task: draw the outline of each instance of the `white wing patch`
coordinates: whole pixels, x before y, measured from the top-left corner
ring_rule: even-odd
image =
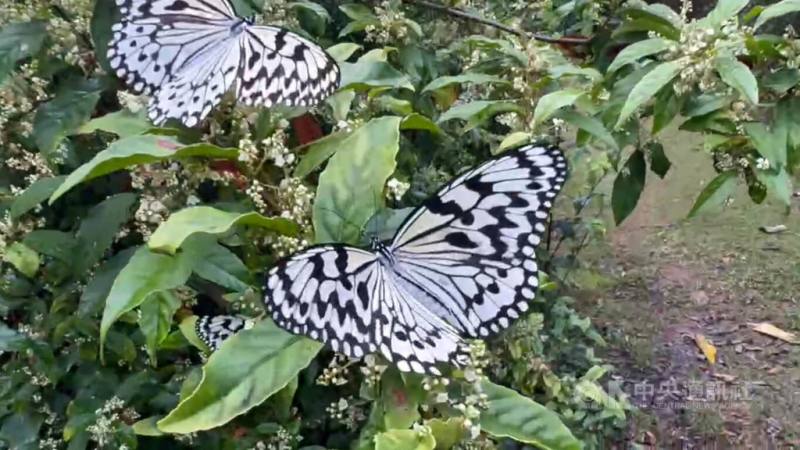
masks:
[[[213,351],[218,350],[222,343],[239,331],[250,327],[251,323],[246,319],[235,316],[226,316],[202,316],[198,318],[195,324],[195,331],[198,337]]]
[[[112,69],[134,92],[152,95],[148,113],[155,124],[160,125],[169,119],[177,119],[189,126],[194,126],[203,120],[233,84],[237,84],[237,97],[247,104],[269,106],[276,104],[295,106],[310,106],[320,102],[337,89],[340,77],[339,68],[330,56],[315,44],[293,33],[274,27],[255,26],[236,16],[228,0],[116,0],[122,14],[122,21],[112,26],[113,35],[107,54]]]
[[[463,338],[485,337],[509,326],[512,321],[525,313],[538,285],[538,268],[535,257],[553,201],[565,181],[567,166],[562,153],[556,148],[531,145],[507,152],[462,175],[443,188],[409,216],[389,246],[379,244],[371,252],[340,245],[316,246],[298,253],[276,265],[268,274],[265,288],[267,309],[277,324],[291,332],[305,335],[328,344],[335,350],[355,358],[377,351],[402,370],[439,375],[439,363],[464,365],[468,355]]]

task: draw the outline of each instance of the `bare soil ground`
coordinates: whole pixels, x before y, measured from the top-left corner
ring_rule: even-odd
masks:
[[[672,130],[663,142],[673,166],[664,180],[649,172],[645,191],[633,215],[611,232],[609,242],[588,250],[599,272],[609,280],[604,288],[596,288],[579,294],[579,309],[591,318],[607,339],[606,358],[616,367],[617,379],[639,410],[632,425],[631,439],[647,448],[800,448],[800,347],[753,331],[748,324],[767,322],[783,330],[800,334],[800,198],[796,198],[790,214],[778,204],[753,205],[743,188],[729,208],[689,220],[685,219],[697,194],[714,175],[708,156],[698,149],[697,137]],[[714,365],[700,352],[696,340],[700,334],[718,350]],[[789,231],[772,235],[759,231],[759,226],[785,224]]]

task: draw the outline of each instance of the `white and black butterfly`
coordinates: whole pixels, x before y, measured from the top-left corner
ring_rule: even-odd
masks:
[[[467,357],[462,338],[484,338],[503,329],[526,311],[538,285],[538,271],[535,252],[545,228],[549,210],[566,177],[567,163],[559,149],[537,145],[529,145],[503,154],[461,175],[440,190],[409,215],[390,242],[376,242],[369,251],[340,244],[326,244],[311,247],[282,260],[267,274],[265,305],[274,320],[281,328],[329,344],[334,350],[355,358],[377,351],[403,371],[440,374],[435,364],[446,362],[460,365]]]
[[[217,351],[221,343],[242,329],[250,328],[252,324],[251,320],[236,316],[221,315],[219,316],[202,316],[198,318],[195,324],[195,331],[198,337],[208,346],[211,351]]]
[[[229,0],[116,0],[123,18],[112,27],[113,35],[107,54],[110,66],[135,92],[151,95],[148,115],[158,126],[170,118],[178,119],[188,126],[193,126],[200,122],[220,100],[223,95],[236,83],[236,98],[248,105],[270,105],[307,106],[317,104],[338,88],[340,71],[333,59],[319,46],[295,34],[276,27],[255,25],[248,19],[237,17]]]

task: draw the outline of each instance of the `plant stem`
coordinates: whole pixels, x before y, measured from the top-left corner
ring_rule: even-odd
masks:
[[[534,39],[542,42],[573,45],[581,45],[589,43],[592,38],[584,37],[555,37],[536,34],[513,28],[495,21],[490,20],[467,12],[457,8],[448,6],[425,0],[401,0],[406,3],[437,10],[452,16],[486,25],[521,37]]]

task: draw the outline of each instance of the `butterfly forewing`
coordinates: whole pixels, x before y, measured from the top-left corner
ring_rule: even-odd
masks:
[[[534,252],[540,241],[552,202],[565,180],[566,163],[560,150],[541,146],[527,146],[489,161],[457,178],[425,202],[423,206],[413,213],[399,230],[391,246],[396,262],[394,268],[399,277],[418,287],[420,303],[441,316],[466,337],[484,337],[503,328],[526,311],[538,284],[538,270]]]
[[[315,44],[295,34],[279,28],[253,25],[236,16],[228,0],[116,0],[123,18],[112,27],[113,34],[108,51],[109,65],[135,92],[153,95],[149,109],[151,119],[158,126],[170,118],[178,119],[188,126],[194,126],[204,118],[233,84],[237,84],[237,97],[248,104],[268,106],[278,104],[310,106],[320,102],[337,88],[340,76],[338,67],[331,57]]]

